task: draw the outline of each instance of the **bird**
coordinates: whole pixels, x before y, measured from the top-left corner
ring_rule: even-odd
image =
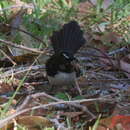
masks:
[[[83,32],[80,27],[77,21],[73,20],[63,25],[63,26],[60,30],[56,31],[55,30],[50,38],[50,41],[54,51],[54,54],[47,60],[45,65],[46,67],[46,71],[49,82],[50,85],[53,86],[71,86],[71,85],[76,87],[80,94],[80,96],[82,92],[81,91],[78,84],[77,79],[80,75],[81,73],[81,69],[78,62],[79,62],[75,56],[75,55],[80,48],[82,46],[87,42],[83,36]]]

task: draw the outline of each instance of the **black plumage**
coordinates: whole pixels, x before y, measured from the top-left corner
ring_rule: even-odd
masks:
[[[59,72],[57,71],[68,73],[76,72],[76,76],[79,77],[81,73],[78,63],[77,59],[71,56],[71,58],[68,56],[68,58],[65,57],[63,53],[57,53],[55,54],[49,58],[46,64],[46,70],[48,75],[53,77]],[[67,54],[65,54],[66,55],[67,57]],[[73,64],[72,62],[73,60]]]
[[[80,27],[76,21],[72,21],[64,25],[62,29],[53,33],[52,37],[50,39],[55,52],[56,53],[63,52],[67,52],[69,54],[74,55],[85,42],[85,38],[84,40],[82,29],[81,31]]]
[[[76,79],[80,74],[81,73],[79,65],[76,58],[75,59],[74,55],[80,48],[86,42],[83,36],[83,33],[80,27],[76,21],[71,21],[63,26],[59,31],[55,31],[53,34],[50,38],[52,46],[54,50],[54,54],[47,60],[46,65],[46,70],[49,82],[51,86],[61,86],[68,85],[77,86],[77,88],[80,94],[81,94],[81,91],[77,83]]]
[[[76,72],[76,76],[79,76],[80,72],[80,69],[78,67],[76,57],[75,59],[74,55],[85,42],[85,38],[84,40],[82,29],[81,31],[80,27],[76,21],[71,21],[63,26],[63,28],[58,31],[55,31],[51,37],[51,39],[50,37],[51,43],[54,49],[55,54],[48,59],[46,63],[46,67],[47,75],[52,76],[54,77],[57,73],[59,71],[67,73]],[[72,60],[73,62],[75,64],[72,64]]]

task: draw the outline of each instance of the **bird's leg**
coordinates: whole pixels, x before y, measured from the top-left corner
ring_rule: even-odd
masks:
[[[54,91],[55,86],[51,84],[49,84],[49,90],[50,92]]]
[[[77,80],[75,78],[74,86],[77,90],[80,95],[82,95],[82,92],[80,88]]]

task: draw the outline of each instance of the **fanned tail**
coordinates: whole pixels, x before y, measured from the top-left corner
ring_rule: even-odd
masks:
[[[80,27],[76,21],[72,21],[64,25],[62,29],[53,33],[52,37],[50,39],[55,52],[56,53],[61,52],[65,52],[69,53],[73,55],[77,52],[82,45],[85,44],[85,38],[84,40],[82,29],[81,31]]]

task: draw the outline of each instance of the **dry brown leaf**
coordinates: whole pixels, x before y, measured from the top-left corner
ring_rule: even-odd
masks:
[[[111,122],[111,128],[120,128],[118,127],[123,128],[123,130],[130,130],[130,116],[118,115],[117,116],[113,116]]]
[[[20,125],[23,126],[29,130],[36,130],[43,129],[47,127],[53,127],[52,121],[51,123],[47,118],[39,116],[19,116],[16,120],[15,118],[15,122]],[[14,128],[14,121],[12,121],[12,122],[8,124],[3,128],[1,129],[4,130],[8,130],[6,129],[13,130]]]
[[[108,118],[102,119],[99,121],[99,124],[96,130],[108,130],[106,129],[110,130],[107,128],[110,128],[111,123],[111,119],[113,118],[109,117]]]
[[[39,54],[33,53],[29,53],[25,54],[16,56],[10,56],[10,57],[12,60],[13,61],[18,65],[22,64],[31,63],[33,62],[38,55]],[[4,58],[0,60],[0,67],[9,67],[13,65],[13,64],[8,58]]]
[[[26,126],[28,129],[29,130],[33,130],[37,128],[35,127],[43,128],[48,127],[52,127],[52,125],[53,127],[52,122],[50,122],[47,118],[39,116],[22,116],[24,117],[20,117],[16,120],[18,124]]]
[[[108,130],[106,129],[110,130],[108,129],[113,130],[130,130],[130,116],[117,115],[117,116],[110,117],[106,118],[100,120],[98,126],[96,130]]]

